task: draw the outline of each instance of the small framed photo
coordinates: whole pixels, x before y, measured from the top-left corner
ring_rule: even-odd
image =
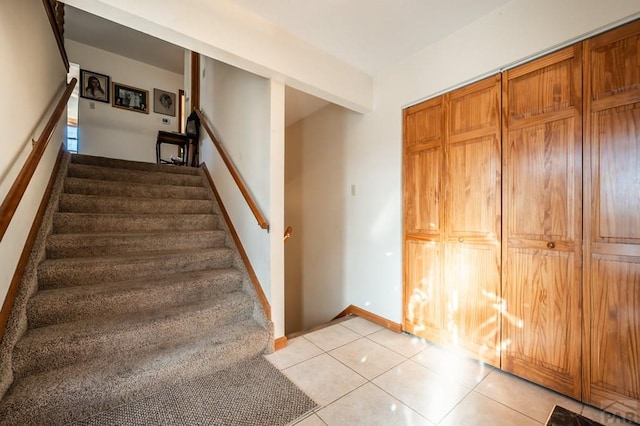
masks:
[[[82,98],[94,100],[107,103],[109,102],[110,79],[108,76],[87,70],[80,70],[80,94]]]
[[[176,94],[166,91],[160,89],[154,88],[154,112],[157,113],[172,116],[176,116]]]
[[[112,105],[113,107],[149,114],[148,105],[149,91],[129,86],[119,83],[113,82],[112,85],[113,90]]]

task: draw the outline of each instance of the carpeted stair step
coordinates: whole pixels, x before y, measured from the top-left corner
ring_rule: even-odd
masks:
[[[56,212],[53,218],[53,233],[118,232],[130,232],[137,233],[163,231],[196,231],[213,230],[217,228],[218,216],[214,214],[110,214],[88,213],[76,213]]]
[[[168,342],[185,342],[201,336],[209,330],[215,329],[221,326],[251,318],[253,307],[253,301],[250,296],[240,291],[218,295],[216,299],[147,312],[133,312],[121,316],[58,324],[40,328],[29,329],[15,347],[12,358],[15,377],[19,378],[79,362],[86,362],[102,357],[111,359],[123,353],[133,357],[136,352],[153,350]]]
[[[155,185],[189,186],[196,187],[203,186],[202,178],[200,175],[169,173],[161,171],[145,171],[121,169],[117,169],[109,167],[96,166],[79,164],[70,164],[67,173],[67,177],[122,182],[139,183]]]
[[[128,280],[67,288],[39,291],[30,299],[27,309],[27,320],[30,328],[38,328],[60,323],[86,320],[90,318],[106,318],[133,312],[146,312],[162,310],[203,300],[210,300],[220,295],[242,289],[242,274],[236,269],[220,269],[173,274],[148,279]]]
[[[208,213],[212,213],[212,201],[204,199],[193,200],[177,199],[131,198],[133,197],[109,197],[92,195],[72,194],[62,194],[59,203],[59,212],[87,213],[102,213],[106,214],[115,213],[140,214],[141,213],[178,213],[187,214]]]
[[[71,156],[71,164],[80,164],[103,167],[108,167],[123,170],[135,170],[149,172],[156,172],[180,174],[200,175],[200,169],[193,167],[178,167],[171,165],[150,163],[108,158],[104,157],[91,156],[79,154],[75,154]]]
[[[221,230],[201,231],[157,232],[149,233],[91,233],[69,234],[51,234],[48,238],[46,244],[46,255],[48,259],[55,259],[71,257],[79,257],[121,255],[129,253],[174,251],[222,247],[225,243],[226,233]]]
[[[0,425],[47,425],[68,424],[187,380],[210,374],[273,349],[272,324],[250,286],[246,270],[236,268],[240,255],[224,230],[220,229],[215,201],[202,169],[155,164],[80,155],[65,156],[66,175],[53,205],[58,206],[49,227],[40,231],[46,238],[45,259],[39,263],[30,288],[37,291],[25,300],[20,300],[20,337],[8,357],[15,381],[0,401]]]
[[[126,255],[122,256],[85,257],[56,259],[47,259],[38,265],[38,282],[40,290],[94,284],[104,282],[121,281],[127,279],[135,279],[184,272],[227,268],[231,267],[233,259],[233,251],[227,248],[213,248],[209,249],[188,250],[162,253]]]
[[[194,187],[171,185],[153,185],[136,183],[108,181],[67,177],[64,182],[64,193],[105,196],[120,197],[154,198],[171,199],[209,199],[209,193],[205,187]]]
[[[262,353],[270,338],[269,332],[250,319],[242,322],[211,329],[211,335],[201,340],[178,345],[167,342],[166,346],[152,353],[142,353],[130,358],[125,352],[116,359],[102,359],[89,363],[74,364],[64,368],[26,377],[15,383],[0,404],[0,417],[5,424],[36,425],[60,425],[72,422],[156,392],[164,388],[229,367],[239,361]]]

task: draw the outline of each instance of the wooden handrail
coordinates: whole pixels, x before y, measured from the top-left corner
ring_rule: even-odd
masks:
[[[32,150],[0,207],[0,242],[2,240],[36,169],[47,147],[53,133],[62,115],[66,108],[67,103],[78,80],[74,77],[68,84],[56,107],[37,141],[34,149]]]
[[[64,44],[63,28],[64,22],[64,4],[55,1],[47,0],[43,0],[43,3],[56,40],[57,45],[61,55],[66,71],[69,72],[70,65]],[[62,23],[60,20],[60,15],[62,15]]]
[[[213,144],[217,149],[222,159],[230,173],[257,221],[260,227],[263,229],[269,230],[269,225],[267,221],[260,211],[256,203],[251,196],[244,182],[222,146],[215,136],[211,128],[208,124],[201,110],[197,109],[195,111],[200,120],[201,124],[211,139]]]
[[[288,226],[285,231],[284,234],[283,241],[286,242],[291,236],[293,232],[293,230],[292,226]]]

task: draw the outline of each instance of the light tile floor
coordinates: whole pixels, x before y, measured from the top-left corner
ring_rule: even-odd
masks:
[[[359,317],[353,317],[347,320],[289,340],[289,346],[265,357],[320,405],[313,412],[293,423],[298,426],[391,425],[516,425],[529,426],[544,425],[553,407],[557,404],[606,425],[625,424],[623,420],[491,367],[453,353],[436,345],[406,334],[398,334]]]

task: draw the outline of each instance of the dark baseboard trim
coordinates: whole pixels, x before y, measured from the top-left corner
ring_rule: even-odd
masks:
[[[48,204],[64,153],[63,146],[61,146],[46,189],[28,235],[6,296],[0,312],[0,342],[4,336],[6,330],[6,326],[14,304],[25,271],[39,230]]]
[[[281,336],[283,337],[276,338],[274,342],[274,347],[275,351],[282,349],[286,347],[288,343],[288,340],[286,336]]]
[[[334,320],[350,315],[355,315],[368,320],[374,323],[389,329],[397,333],[402,333],[402,328],[401,324],[393,322],[385,318],[358,307],[354,305],[350,305],[334,318]]]

